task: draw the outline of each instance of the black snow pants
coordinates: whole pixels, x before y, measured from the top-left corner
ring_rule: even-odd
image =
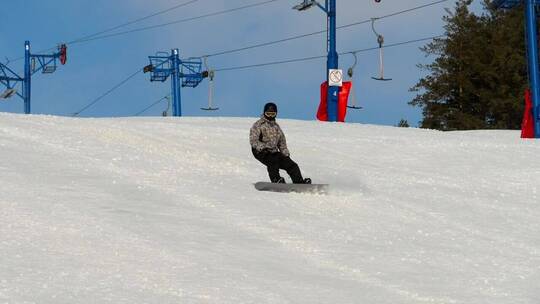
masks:
[[[262,153],[252,149],[253,154],[257,160],[267,166],[267,170],[271,181],[275,182],[280,179],[279,169],[284,169],[292,179],[293,183],[303,183],[303,178],[299,167],[290,157],[286,156],[279,152],[271,153]]]

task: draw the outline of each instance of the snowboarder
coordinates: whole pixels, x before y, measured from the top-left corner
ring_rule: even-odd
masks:
[[[275,120],[277,115],[277,104],[270,102],[264,106],[263,114],[259,120],[255,122],[250,131],[250,143],[252,148],[252,152],[255,158],[262,163],[267,166],[269,176],[272,183],[285,183],[285,179],[280,176],[279,170],[284,168],[292,180],[294,184],[311,184],[311,178],[303,178],[299,166],[290,158],[290,154],[287,147],[285,136],[280,127]]]

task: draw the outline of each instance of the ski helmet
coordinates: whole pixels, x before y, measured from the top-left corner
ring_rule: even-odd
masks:
[[[275,120],[275,118],[277,115],[277,106],[276,104],[272,102],[269,102],[265,104],[263,113],[266,119],[267,118],[269,120]]]

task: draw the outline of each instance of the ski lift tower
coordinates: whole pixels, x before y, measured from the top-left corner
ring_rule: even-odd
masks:
[[[154,56],[149,56],[150,64],[144,67],[144,73],[150,72],[151,74],[150,81],[156,81],[165,82],[171,75],[171,94],[173,101],[173,116],[179,117],[182,116],[181,105],[181,87],[196,87],[205,78],[209,76],[207,71],[201,72],[202,62],[202,58],[199,57],[186,59],[180,59],[178,49],[172,49],[170,55],[166,52],[159,52]]]
[[[525,6],[525,18],[527,54],[528,60],[529,82],[533,104],[533,112],[535,131],[535,138],[540,138],[540,78],[538,53],[537,30],[537,14],[536,10],[538,5],[540,4],[540,0],[496,0],[494,4],[497,8],[504,9],[509,9],[519,5],[524,2]]]
[[[330,86],[330,74],[335,72],[338,68],[338,54],[336,50],[336,0],[325,0],[325,4],[324,6],[315,0],[304,0],[300,3],[292,8],[300,11],[304,11],[315,6],[319,7],[327,16],[328,31],[327,44],[328,51],[327,62],[327,79],[328,83],[327,96],[327,105],[328,121],[335,122],[338,120],[338,95],[340,88],[339,86]]]
[[[16,95],[23,99],[24,103],[24,110],[25,114],[31,114],[31,79],[32,75],[40,71],[44,74],[49,74],[55,72],[57,68],[57,60],[63,65],[67,62],[67,48],[65,44],[60,45],[57,52],[49,55],[31,54],[30,47],[30,41],[25,41],[25,51],[24,78],[18,75],[5,64],[0,63],[0,83],[7,88],[0,95],[0,99],[6,99]],[[22,94],[17,92],[15,86],[21,81],[23,90]]]

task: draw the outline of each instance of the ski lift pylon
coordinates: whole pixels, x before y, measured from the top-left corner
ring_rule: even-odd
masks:
[[[389,78],[385,78],[384,75],[384,58],[383,53],[384,37],[376,31],[375,26],[375,21],[379,19],[380,18],[371,18],[372,24],[372,29],[377,38],[377,40],[379,47],[379,76],[377,77],[372,77],[372,79],[380,81],[390,81],[393,79]]]

